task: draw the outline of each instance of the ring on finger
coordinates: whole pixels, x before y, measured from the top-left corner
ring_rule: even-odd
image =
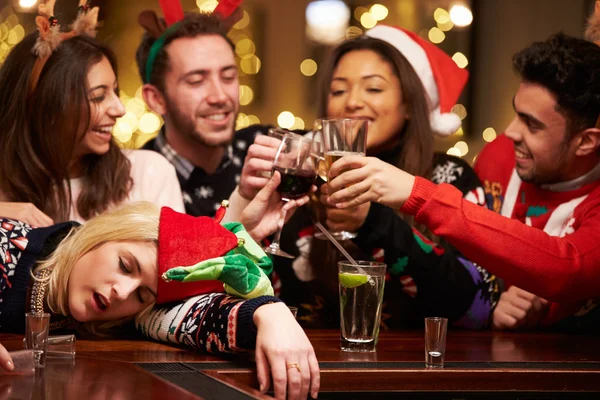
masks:
[[[288,363],[287,365],[287,368],[288,370],[293,368],[297,369],[298,372],[301,373],[301,371],[298,363],[296,362],[292,363]]]

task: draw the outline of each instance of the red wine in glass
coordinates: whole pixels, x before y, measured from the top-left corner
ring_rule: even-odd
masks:
[[[287,168],[273,167],[273,172],[278,171],[281,175],[281,181],[276,190],[280,193],[282,200],[287,201],[299,198],[309,193],[311,188],[315,181],[316,175],[315,171],[305,170],[298,170]]]

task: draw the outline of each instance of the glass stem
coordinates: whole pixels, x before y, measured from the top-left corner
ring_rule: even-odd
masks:
[[[285,222],[285,220],[286,210],[282,211],[281,219],[279,225],[279,227],[273,242],[271,245],[277,248],[281,247],[280,246],[280,244],[279,244],[282,232],[283,226]]]

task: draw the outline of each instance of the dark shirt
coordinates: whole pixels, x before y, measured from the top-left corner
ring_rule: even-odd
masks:
[[[466,259],[452,247],[437,239],[433,242],[399,216],[395,210],[373,202],[368,214],[355,239],[341,243],[357,259],[369,259],[386,262],[387,269],[382,316],[382,329],[393,328],[422,327],[424,316],[447,316],[453,325],[473,329],[486,327],[501,291],[499,280],[484,269]],[[298,210],[284,226],[281,241],[281,249],[295,256],[294,260],[274,257],[274,286],[276,293],[289,305],[298,307],[298,320],[306,328],[326,328],[339,327],[337,262],[342,258],[329,242],[315,238],[312,220],[317,210],[312,203]],[[483,189],[474,171],[464,160],[444,154],[435,154],[430,179],[435,183],[449,183],[459,188],[468,199],[483,205]],[[378,158],[393,164],[398,154],[397,150],[378,154]]]
[[[156,138],[146,143],[142,148],[159,152],[174,165],[181,187],[186,213],[195,216],[214,216],[215,212],[220,206],[221,201],[229,198],[239,182],[244,161],[249,148],[257,134],[267,134],[269,127],[262,125],[254,125],[237,131],[234,140],[227,148],[219,166],[213,174],[207,174],[205,170],[195,166],[188,160],[179,155],[166,141],[163,128]]]

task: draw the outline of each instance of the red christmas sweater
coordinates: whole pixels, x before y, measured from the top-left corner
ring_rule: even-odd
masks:
[[[463,200],[462,193],[453,186],[445,184],[438,185],[417,177],[410,197],[400,210],[415,216],[417,222],[427,225],[433,233],[446,239],[467,257],[508,282],[553,302],[541,324],[574,329],[599,329],[600,313],[595,300],[600,297],[600,165],[584,176],[573,181],[542,187],[522,182],[515,171],[514,143],[503,135],[485,147],[478,157],[475,169],[484,186],[489,210]]]

